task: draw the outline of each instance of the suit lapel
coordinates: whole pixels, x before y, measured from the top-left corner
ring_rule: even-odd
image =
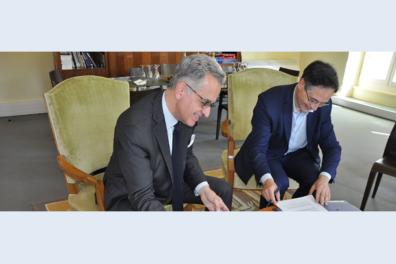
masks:
[[[170,152],[168,139],[166,126],[162,109],[162,94],[164,93],[159,93],[159,94],[154,100],[153,105],[154,109],[153,113],[154,131],[154,135],[157,141],[161,151],[161,153],[165,161],[168,171],[171,176],[171,180],[173,181],[173,177],[172,162]]]
[[[154,104],[153,118],[154,126],[154,135],[157,141],[169,172],[173,183],[173,177],[172,158],[170,152],[166,126],[162,108],[162,92],[154,100],[153,104]],[[182,123],[181,135],[183,150],[179,153],[181,153],[180,162],[183,162],[185,165],[186,160],[187,148],[193,129],[183,124]]]
[[[293,97],[295,86],[293,86],[286,94],[286,99],[283,106],[283,122],[285,130],[285,134],[287,141],[288,143],[290,138],[291,132],[292,119],[293,103]]]

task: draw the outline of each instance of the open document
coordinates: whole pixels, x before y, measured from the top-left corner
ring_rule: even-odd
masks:
[[[316,202],[313,196],[311,195],[310,195],[302,197],[288,200],[285,200],[277,202],[277,207],[283,211],[327,211],[323,206]]]

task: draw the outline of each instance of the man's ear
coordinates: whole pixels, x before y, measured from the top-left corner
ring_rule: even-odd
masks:
[[[304,90],[305,88],[305,81],[302,77],[298,82],[298,84],[297,84],[300,89]]]
[[[177,98],[178,100],[183,97],[184,94],[186,89],[185,88],[185,84],[182,82],[179,82],[176,84],[175,91],[176,100]]]

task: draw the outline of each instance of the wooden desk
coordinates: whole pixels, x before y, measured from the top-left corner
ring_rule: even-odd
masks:
[[[279,210],[277,210],[277,207],[273,205],[268,207],[260,209],[259,210],[259,211],[268,212],[279,212]]]
[[[134,90],[130,89],[130,105],[132,105],[138,101],[145,96],[154,92],[158,91],[162,89],[161,87],[156,87],[152,88],[148,87],[149,88],[143,89]]]
[[[124,76],[126,77],[116,77],[112,79],[114,79],[122,81],[127,81],[129,85],[130,89],[130,105],[132,105],[138,101],[143,97],[147,95],[157,91],[161,89],[165,89],[169,83],[167,80],[159,79],[161,80],[148,79],[146,80],[146,84],[142,85],[136,85],[134,81],[135,81],[139,78],[133,78],[129,76]]]

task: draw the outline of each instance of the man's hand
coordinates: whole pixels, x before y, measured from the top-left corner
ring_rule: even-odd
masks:
[[[280,200],[280,193],[278,189],[278,187],[275,183],[273,179],[269,179],[264,182],[263,188],[261,192],[261,194],[267,201],[273,203],[275,206],[278,200],[279,202]]]
[[[211,190],[209,186],[205,186],[201,191],[200,196],[201,200],[205,206],[210,211],[229,211],[229,210],[222,200],[215,192]]]
[[[324,205],[330,200],[331,196],[331,194],[329,184],[329,180],[326,176],[322,175],[319,175],[318,179],[316,180],[310,189],[309,194],[311,194],[316,191],[316,193],[315,197],[316,201],[322,205]]]

